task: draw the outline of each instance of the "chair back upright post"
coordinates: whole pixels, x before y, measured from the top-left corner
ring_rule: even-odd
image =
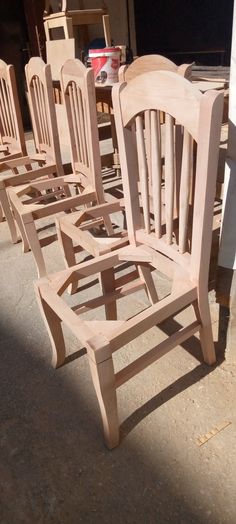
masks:
[[[85,67],[79,59],[70,59],[66,61],[61,70],[61,85],[68,121],[71,152],[71,156],[73,171],[83,191],[90,188],[95,189],[97,196],[97,203],[101,204],[105,202],[103,187],[102,183],[101,162],[97,118],[95,88],[93,70]]]
[[[203,94],[193,85],[181,76],[170,71],[144,73],[126,84],[115,85],[113,89],[113,102],[122,172],[128,233],[130,243],[136,245],[140,243],[148,245],[183,268],[187,268],[191,279],[202,280],[206,286],[208,272],[211,243],[213,210],[219,148],[221,118],[223,103],[223,95],[213,91]],[[177,219],[174,214],[174,199],[176,179],[175,152],[176,146],[175,134],[177,126],[181,126],[183,138],[179,194],[179,214]],[[159,115],[160,111],[165,112],[165,122],[164,143],[161,148],[160,120]],[[195,181],[193,185],[193,157],[196,153],[196,166]],[[151,124],[146,130],[144,123],[147,118]],[[189,195],[194,190],[193,201]],[[148,155],[146,149],[150,145]],[[192,148],[195,141],[196,149]]]
[[[11,159],[27,155],[22,119],[17,91],[16,79],[13,65],[8,65],[2,60],[0,60],[0,160]]]
[[[36,150],[40,154],[42,163],[55,164],[56,168],[56,172],[59,177],[64,175],[62,163],[57,123],[51,71],[50,65],[45,63],[40,57],[32,57],[25,68],[28,93],[28,98]]]

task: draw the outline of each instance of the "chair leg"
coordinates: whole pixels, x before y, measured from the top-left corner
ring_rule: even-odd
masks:
[[[35,260],[37,268],[38,276],[39,278],[45,276],[46,274],[46,268],[42,252],[42,248],[41,248],[37,233],[33,219],[31,220],[33,221],[24,223],[24,225],[29,244]]]
[[[213,365],[216,361],[216,357],[214,343],[213,339],[212,326],[210,312],[209,303],[207,293],[206,296],[199,296],[198,302],[196,302],[193,304],[195,312],[197,318],[201,323],[202,326],[200,330],[200,340],[204,361],[209,365]]]
[[[115,269],[111,268],[109,269],[101,272],[100,277],[100,282],[102,289],[103,294],[110,293],[114,291],[115,289],[115,285],[114,270]],[[117,307],[116,300],[113,301],[106,304],[105,305],[106,320],[117,320]]]
[[[56,227],[57,235],[65,263],[66,267],[70,267],[76,265],[76,259],[72,239],[66,234],[64,232],[60,227],[56,219]],[[69,294],[73,294],[77,292],[78,286],[78,282],[72,282],[68,288],[68,292]]]
[[[97,364],[88,356],[92,378],[98,401],[102,418],[105,442],[108,448],[111,449],[119,445],[119,427],[117,403],[117,398],[115,384],[114,366],[113,365],[112,357],[102,362]]]
[[[1,189],[0,192],[0,197],[1,217],[2,215],[2,209],[3,211],[10,231],[11,237],[13,243],[17,243],[18,242],[18,238],[17,233],[15,222],[13,215],[11,211],[9,202],[6,191],[5,189]]]
[[[146,292],[151,304],[155,304],[159,300],[152,276],[151,271],[148,267],[144,266],[138,265],[138,270],[141,280],[145,282],[146,286]]]
[[[28,241],[22,220],[17,210],[14,206],[12,202],[11,203],[11,204],[15,220],[19,229],[22,242],[22,248],[24,254],[30,250],[29,242]]]
[[[64,338],[60,319],[57,315],[43,299],[40,294],[40,291],[36,283],[35,288],[36,294],[39,306],[42,316],[44,319],[52,346],[52,366],[56,368],[64,364],[66,354]]]
[[[1,223],[4,219],[3,212],[3,210],[0,202],[0,221]]]

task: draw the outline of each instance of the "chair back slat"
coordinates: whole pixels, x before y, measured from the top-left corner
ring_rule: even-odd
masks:
[[[6,145],[6,150],[3,156],[11,154],[21,154],[25,155],[26,151],[23,127],[19,103],[14,69],[12,65],[7,65],[4,61],[0,60],[0,145]]]
[[[70,128],[70,134],[73,145],[72,151],[73,153],[73,162],[74,170],[76,170],[83,173],[85,168],[87,173],[90,167],[89,150],[88,138],[86,122],[85,107],[85,103],[84,103],[80,85],[79,85],[72,79],[67,86],[67,91],[65,95],[65,101],[69,122],[71,123]]]
[[[13,125],[11,109],[9,92],[7,84],[5,80],[1,78],[1,89],[0,87],[1,95],[1,109],[3,112],[3,117],[5,124],[5,131],[9,136],[16,137],[15,132],[14,125]]]
[[[167,113],[165,117],[165,171],[164,175],[165,177],[165,208],[166,230],[166,240],[168,244],[172,244],[173,238],[173,222],[174,200],[175,176],[175,163],[174,159],[175,155],[174,138],[174,120],[172,116]]]
[[[151,117],[151,124],[150,128],[151,140],[151,173],[155,173],[155,176],[151,176],[153,206],[154,220],[155,234],[157,238],[161,238],[162,217],[161,215],[162,193],[161,195],[162,177],[161,141],[160,118],[160,111],[150,111]]]
[[[209,230],[210,211],[214,199],[213,182],[208,183],[208,178],[214,177],[215,185],[220,131],[220,122],[219,115],[222,110],[222,94],[215,92],[203,94],[191,83],[176,73],[164,71],[145,73],[125,84],[118,85],[113,87],[113,101],[124,188],[128,231],[130,243],[145,243],[186,267],[186,262],[193,273],[199,273],[203,256],[209,256],[210,247],[205,245],[203,252],[201,240],[208,220],[208,238]],[[136,140],[132,139],[134,121],[136,128]],[[160,125],[159,112],[164,112],[164,119]],[[209,196],[206,189],[210,184],[211,188]],[[214,136],[214,143],[209,136]],[[212,159],[213,171],[212,176],[211,167]],[[216,120],[216,129],[213,128]]]
[[[190,199],[190,193],[193,173],[192,169],[193,165],[193,142],[191,136],[186,129],[184,130],[183,145],[182,164],[180,184],[179,199],[179,249],[180,253],[184,253],[187,248],[188,224],[189,215]]]
[[[26,78],[28,94],[28,99],[34,137],[37,151],[42,154],[45,154],[45,161],[56,164],[58,175],[64,175],[62,164],[60,146],[54,98],[52,78],[50,65],[44,63],[42,59],[38,57],[32,57],[25,67]]]
[[[94,78],[94,74],[92,69],[87,69],[79,59],[69,59],[64,64],[61,71],[61,87],[63,95],[63,100],[66,110],[69,127],[69,134],[73,169],[75,174],[78,175],[78,180],[85,189],[87,185],[93,187],[97,194],[98,202],[103,204],[104,200],[104,195],[102,183],[101,162],[99,143],[97,119],[96,102]]]
[[[141,115],[138,115],[135,120],[136,120],[137,147],[138,155],[138,161],[140,182],[141,198],[143,210],[144,224],[145,228],[148,234],[150,231],[150,223],[149,200],[149,182],[148,178],[149,176],[147,158],[145,143],[144,132],[143,119]]]

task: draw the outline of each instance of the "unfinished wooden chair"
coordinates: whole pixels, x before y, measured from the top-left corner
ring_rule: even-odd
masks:
[[[122,210],[122,201],[115,200],[105,203],[105,199],[102,182],[102,173],[97,120],[96,104],[93,71],[86,69],[82,62],[77,59],[72,59],[65,62],[61,70],[61,86],[68,122],[72,163],[74,175],[66,178],[72,183],[80,182],[82,191],[89,193],[95,191],[96,195],[97,206],[87,208],[69,215],[65,215],[57,220],[57,231],[66,265],[70,267],[76,263],[76,252],[82,249],[94,256],[116,249],[127,242],[127,235],[122,232],[116,234],[111,223],[110,215]]]
[[[178,66],[173,62],[167,58],[161,55],[154,54],[150,55],[146,55],[136,58],[131,64],[127,65],[122,65],[119,69],[119,82],[128,82],[137,76],[146,72],[154,71],[158,71],[165,70],[174,72],[179,74],[184,77],[189,79],[191,76],[192,68],[192,64],[182,64]]]
[[[41,177],[56,176],[62,177],[64,174],[61,157],[56,120],[50,73],[50,66],[46,66],[39,58],[35,57],[29,63],[26,67],[26,76],[28,83],[28,99],[36,152],[28,156],[24,147],[23,154],[17,158],[6,156],[0,166],[0,171],[8,173],[8,175],[0,175],[0,201],[3,207],[10,231],[13,242],[18,242],[18,237],[14,219],[11,210],[7,194],[7,189],[12,186],[17,186],[21,184],[26,184]],[[23,243],[23,251],[27,251],[29,247],[25,232],[21,222],[16,214],[16,216]],[[9,177],[9,169],[13,172]],[[18,123],[20,121],[17,113]]]
[[[51,40],[51,30],[58,28],[63,28],[65,39],[69,39],[74,37],[74,26],[84,26],[102,23],[106,47],[111,47],[110,25],[109,20],[109,16],[106,8],[96,9],[88,9],[68,10],[67,5],[67,0],[62,0],[61,5],[61,10],[59,5],[58,7],[58,11],[50,14],[50,2],[49,0],[45,2],[44,19],[44,25],[47,42]],[[83,46],[86,42],[82,42]]]
[[[37,181],[31,181],[23,186],[9,187],[8,193],[15,217],[20,228],[24,242],[25,250],[31,248],[37,267],[39,276],[46,275],[46,267],[35,224],[36,220],[53,215],[61,211],[68,211],[77,207],[84,209],[86,205],[90,207],[94,204],[105,204],[105,199],[102,184],[101,165],[98,136],[94,78],[92,69],[88,69],[78,60],[68,60],[63,69],[63,88],[68,116],[71,141],[72,163],[73,173],[69,175]],[[54,140],[58,140],[58,134],[53,97],[53,90],[49,64],[45,65],[41,58],[34,58],[29,61],[26,73],[31,109],[38,135],[43,137],[42,141],[50,147]],[[104,209],[100,216],[106,232],[112,234],[113,230],[108,210]],[[85,221],[82,210],[75,215],[76,223]],[[77,195],[72,197],[69,192],[72,186],[76,187]],[[48,173],[54,173],[53,169],[48,166]],[[93,224],[86,225],[85,229],[95,225]],[[86,217],[86,222],[90,221]]]
[[[9,160],[22,157],[27,155],[23,126],[17,89],[15,74],[13,65],[8,65],[2,60],[0,60],[0,173],[5,170],[5,159]],[[16,231],[10,210],[9,209],[8,202],[6,203],[4,198],[2,204],[0,199],[0,222],[4,218],[2,210],[3,208],[6,220],[8,220],[10,212],[9,226],[13,241],[16,242]]]
[[[119,250],[99,257],[38,281],[36,285],[40,307],[50,334],[55,364],[60,367],[66,360],[65,344],[61,325],[65,323],[86,348],[93,381],[100,407],[106,444],[111,449],[119,444],[119,428],[116,390],[133,376],[199,331],[204,361],[209,364],[215,363],[215,355],[208,299],[208,274],[212,232],[212,223],[223,104],[223,95],[213,91],[202,94],[189,82],[178,74],[160,71],[143,74],[128,83],[113,86],[113,100],[123,180],[125,205],[130,245]],[[176,314],[190,305],[196,318],[150,350],[140,347],[140,357],[117,372],[114,372],[113,353],[163,321]],[[79,303],[71,309],[66,298],[66,290],[71,283],[89,277],[94,278],[94,274],[100,274],[104,289],[100,295],[84,301],[78,292]],[[178,228],[174,222],[173,211],[175,176],[175,121],[182,126],[183,141]],[[129,301],[131,312],[136,305],[135,292],[142,287],[146,288],[150,298],[150,306],[128,318],[121,316],[124,308],[120,307],[121,318],[117,319],[116,304],[117,299]],[[123,262],[136,262],[140,277],[125,284],[115,272]],[[157,296],[159,272],[155,276],[155,286],[151,268],[155,268],[172,280],[171,292],[158,302]],[[161,161],[158,111],[165,112],[165,164]],[[144,130],[144,113],[150,114],[151,156],[148,164]],[[193,143],[196,144],[196,171],[193,202],[189,205],[193,166],[192,159]],[[101,320],[101,312],[95,317],[95,311],[101,305],[105,306],[106,320]],[[165,206],[161,201],[163,179],[165,184]],[[150,214],[150,194],[153,200],[153,212]],[[141,206],[139,197],[138,180],[141,184]],[[86,316],[93,309],[93,316]],[[166,173],[163,178],[163,165]]]
[[[0,60],[0,163],[6,159],[18,158],[27,154],[26,149],[23,126],[18,95],[15,74],[13,65],[8,65],[2,60]]]

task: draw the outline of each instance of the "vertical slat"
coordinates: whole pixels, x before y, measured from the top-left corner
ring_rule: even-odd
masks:
[[[151,138],[151,113],[149,110],[144,112],[144,116],[145,136],[146,152],[148,168],[149,176],[149,184],[151,185]]]
[[[47,142],[47,138],[46,129],[44,112],[43,95],[42,86],[40,81],[38,77],[37,78],[37,85],[38,103],[39,112],[43,134],[43,143],[46,144]]]
[[[151,124],[150,128],[151,134],[151,161],[152,183],[153,208],[154,216],[155,235],[159,238],[161,237],[161,193],[162,171],[161,146],[161,141],[160,118],[159,111],[151,111]]]
[[[75,115],[75,124],[78,134],[79,146],[80,150],[81,160],[84,165],[85,162],[84,153],[82,145],[82,140],[81,131],[80,120],[78,104],[77,87],[75,83],[73,81],[72,89],[74,105]]]
[[[44,143],[44,137],[43,133],[41,117],[40,112],[38,96],[38,84],[37,79],[35,76],[32,81],[32,89],[33,93],[32,93],[34,101],[35,108],[34,115],[35,113],[35,117],[38,121],[38,127],[40,135],[39,137],[39,141],[40,143]]]
[[[88,156],[87,152],[86,135],[86,123],[84,114],[84,110],[82,96],[81,90],[78,86],[77,89],[78,103],[79,111],[80,123],[81,129],[82,145],[84,157],[84,162],[87,167],[88,165]]]
[[[191,183],[192,163],[192,148],[193,142],[191,136],[185,128],[184,130],[183,148],[182,165],[181,173],[180,192],[179,221],[179,249],[180,253],[184,253],[186,250],[188,227],[189,203]]]
[[[13,109],[11,101],[11,97],[10,90],[8,85],[6,85],[7,93],[7,98],[9,101],[10,116],[12,129],[12,136],[16,138],[17,138],[17,131],[16,129],[14,116]]]
[[[0,94],[1,104],[1,108],[2,112],[3,120],[4,131],[5,135],[9,135],[10,133],[8,125],[6,110],[4,96],[4,81],[5,80],[1,79],[1,87]]]
[[[13,132],[11,127],[11,123],[9,107],[9,101],[7,95],[6,83],[4,79],[3,84],[3,96],[5,107],[5,111],[7,123],[8,132],[9,136],[12,136]]]
[[[75,106],[73,94],[73,88],[71,84],[68,87],[68,93],[69,101],[68,101],[71,115],[74,133],[75,144],[77,156],[78,163],[82,161],[81,156],[80,146],[79,142],[77,126],[76,127],[75,110]]]
[[[166,229],[166,240],[168,244],[172,244],[173,226],[173,220],[174,198],[174,187],[175,169],[174,146],[174,120],[172,116],[166,113],[165,126],[165,207]]]
[[[7,135],[7,131],[5,117],[5,113],[3,101],[2,92],[2,81],[0,78],[0,103],[1,119],[2,131],[1,131],[3,135]]]
[[[180,124],[176,123],[175,128],[175,167],[176,171],[175,176],[175,190],[174,211],[174,217],[179,217],[179,206],[180,190],[181,172],[182,160],[183,138],[183,128]]]
[[[50,146],[51,145],[50,142],[48,125],[47,110],[45,100],[45,91],[42,82],[39,82],[41,99],[42,114],[42,118],[44,123],[45,135],[45,143]]]
[[[142,199],[143,214],[144,218],[144,223],[147,233],[150,233],[150,227],[149,204],[149,196],[148,173],[148,168],[145,147],[144,135],[143,124],[143,115],[138,115],[135,120],[136,120],[137,145],[139,171],[140,187]]]

